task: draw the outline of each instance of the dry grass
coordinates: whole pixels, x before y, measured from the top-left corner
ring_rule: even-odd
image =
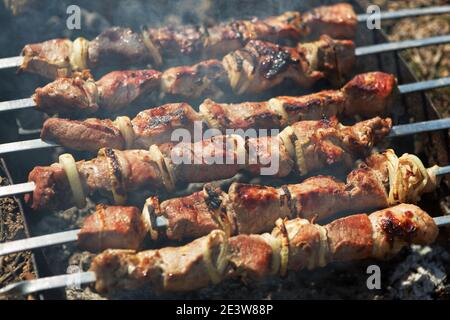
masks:
[[[444,45],[434,46],[408,50],[402,54],[408,62],[418,78],[424,80],[450,76],[450,43]],[[384,26],[388,34],[391,41],[396,41],[410,39],[419,39],[432,36],[446,35],[450,34],[450,14],[445,15],[430,16],[399,20],[393,23],[386,23]],[[395,10],[406,8],[414,8],[422,6],[442,5],[449,4],[449,0],[402,0],[398,1],[374,0],[373,2],[379,5],[384,9]],[[444,118],[450,116],[450,88],[444,88],[432,91],[430,94],[433,101],[441,113]]]

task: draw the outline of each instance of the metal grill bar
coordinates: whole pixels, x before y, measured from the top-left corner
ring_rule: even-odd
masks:
[[[395,137],[414,134],[431,131],[437,130],[441,130],[450,128],[450,118],[443,119],[439,119],[430,121],[425,121],[408,124],[399,125],[393,126],[390,133],[387,137]]]
[[[0,102],[0,112],[3,112],[12,111],[24,109],[33,107],[37,106],[33,98],[23,98],[25,99],[21,99],[6,101]]]
[[[427,46],[442,44],[450,42],[450,35],[446,35],[442,36],[439,36],[422,39],[408,40],[396,42],[391,42],[359,47],[355,49],[355,56],[361,56],[373,54],[382,53],[393,51],[397,51],[402,50]]]
[[[33,192],[35,188],[35,183],[33,182],[26,182],[28,183],[23,183],[5,186],[0,187],[0,197],[12,196],[26,193]]]
[[[29,150],[52,148],[59,146],[58,144],[51,142],[46,142],[40,139],[31,139],[33,140],[29,140],[9,143],[1,144],[0,147],[0,154],[3,154],[15,152]]]
[[[28,280],[15,283],[6,286],[0,290],[0,296],[17,294],[22,295],[26,295],[37,292],[51,289],[62,288],[75,285],[79,285],[91,283],[96,281],[96,274],[93,272],[81,272],[83,273],[78,273],[48,277],[32,280]],[[438,227],[443,227],[450,224],[450,216],[442,216],[433,218],[434,221]]]
[[[24,239],[2,243],[0,243],[0,256],[40,248],[72,242],[78,241],[78,234],[81,229],[76,230],[64,231],[41,236],[32,237]],[[169,222],[164,216],[158,216],[155,220],[154,228],[160,228],[167,227]]]
[[[416,92],[439,88],[447,86],[450,86],[450,77],[445,77],[447,78],[443,78],[423,81],[407,84],[403,84],[398,86],[398,89],[401,94],[404,94]]]
[[[450,174],[450,166],[444,166],[446,167],[441,167],[437,170],[436,175],[440,176],[441,175]]]
[[[53,289],[79,285],[91,283],[96,281],[96,276],[94,272],[84,272],[80,273],[77,273],[48,277],[32,280],[23,281],[11,284],[6,286],[0,290],[0,296],[9,295],[28,295],[32,293]]]
[[[17,67],[21,65],[23,61],[23,57],[21,56],[14,56],[16,57],[12,57],[4,58],[0,59],[0,69],[3,69]]]
[[[441,14],[450,13],[450,5],[446,5],[444,6],[435,6],[423,8],[404,9],[396,11],[389,11],[381,12],[379,16],[380,20],[399,19],[410,17],[413,17],[425,15],[434,15]],[[368,20],[368,18],[372,16],[372,14],[360,14],[356,16],[358,22],[364,22]]]
[[[79,228],[78,230],[74,230],[56,233],[35,237],[2,243],[0,243],[0,256],[28,250],[66,243],[69,242],[77,241],[77,236],[80,230]]]

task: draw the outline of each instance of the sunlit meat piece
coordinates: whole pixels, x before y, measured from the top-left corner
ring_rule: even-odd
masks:
[[[179,292],[196,290],[227,279],[244,277],[251,280],[258,280],[275,275],[285,275],[287,271],[296,272],[306,269],[313,269],[325,266],[333,262],[365,259],[369,258],[384,259],[396,255],[402,248],[411,244],[430,245],[436,240],[439,230],[431,217],[417,206],[405,204],[401,204],[394,207],[375,212],[369,215],[358,214],[342,218],[323,226],[299,218],[287,221],[279,219],[270,234],[256,235],[240,235],[228,238],[224,231],[216,230],[205,236],[183,246],[136,252],[132,250],[106,250],[93,260],[90,270],[96,273],[96,289],[100,292],[107,292],[142,288],[158,292]]]

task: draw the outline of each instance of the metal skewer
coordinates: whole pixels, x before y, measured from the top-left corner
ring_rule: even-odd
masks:
[[[400,125],[393,126],[390,133],[387,137],[390,138],[413,134],[445,129],[450,128],[450,118],[446,118],[444,119],[440,119]],[[5,186],[0,187],[0,197],[12,196],[22,194],[33,192],[35,188],[34,182],[23,183]],[[22,142],[6,144],[6,146],[3,150],[4,145],[0,145],[0,154],[5,151],[23,151],[28,149],[23,148],[19,150],[14,150],[12,146],[19,148],[25,146],[29,146],[33,149],[39,148],[39,146],[50,147],[58,146],[57,145],[44,142],[39,139],[35,139],[37,140],[23,141],[27,143],[21,144]],[[437,175],[450,173],[450,166],[441,168],[442,172]],[[36,146],[32,145],[36,142]]]
[[[443,6],[436,6],[421,8],[408,9],[404,9],[396,11],[388,11],[380,12],[379,16],[380,20],[399,19],[403,18],[420,16],[425,15],[434,15],[441,14],[450,13],[450,5]],[[373,14],[360,14],[356,16],[358,22],[366,22]]]
[[[439,44],[448,43],[450,42],[450,35],[444,35],[446,36],[433,37],[422,39],[385,43],[367,46],[359,47],[355,49],[355,56],[361,56],[385,52],[394,51]],[[450,85],[450,77],[419,82],[412,84],[400,85],[399,89],[401,93],[407,93],[433,89],[445,86]],[[0,102],[0,113],[5,112],[30,108],[36,107],[36,104],[33,98],[24,98],[22,99],[12,100]],[[1,68],[1,59],[0,60],[0,70]]]
[[[82,229],[76,229],[68,231],[59,232],[41,236],[32,237],[24,239],[2,243],[0,243],[0,256],[2,256],[14,253],[46,247],[56,245],[78,241],[78,234]],[[159,228],[168,227],[168,220],[162,216],[158,216],[155,220],[155,227]]]
[[[2,243],[0,243],[0,256],[1,256],[18,252],[51,246],[65,243],[74,242],[78,240],[78,234],[80,231],[80,229],[76,229],[76,230],[54,233],[46,235]],[[155,224],[156,228],[160,228],[165,227],[169,224],[166,218],[162,216],[157,216]],[[449,166],[441,167],[436,171],[436,176],[442,175],[450,173],[450,164]],[[450,222],[450,215],[448,218]]]
[[[448,129],[450,128],[450,118],[445,118],[443,119],[439,119],[419,122],[408,124],[397,125],[393,126],[388,136],[388,137],[392,138],[393,137],[397,137],[406,135],[410,135],[424,132]],[[0,144],[0,151],[2,146]]]
[[[9,68],[18,67],[23,63],[23,56],[14,56],[16,57],[1,58],[0,61],[0,69],[5,69]]]
[[[91,272],[84,272],[48,277],[32,280],[28,280],[22,281],[8,285],[0,289],[0,296],[11,295],[28,295],[37,292],[47,290],[72,286],[76,285],[79,286],[96,282],[96,273],[89,271]],[[441,216],[433,218],[434,221],[438,227],[442,227],[450,225],[450,215],[448,216]]]
[[[450,128],[450,118],[446,118],[444,119],[440,119],[420,122],[409,124],[397,125],[392,127],[391,131],[388,137],[394,137],[414,134],[423,132],[441,130]],[[18,152],[30,150],[50,148],[58,147],[59,145],[53,142],[47,142],[40,139],[33,139],[29,140],[0,144],[0,155],[3,154]],[[449,79],[449,86],[450,84],[450,77]],[[0,198],[1,196],[1,190],[0,192]]]
[[[391,42],[378,44],[359,47],[355,49],[355,56],[362,56],[367,55],[408,49],[441,44],[450,42],[450,35],[445,35],[443,36],[429,37],[422,39],[408,40],[396,42]]]
[[[431,7],[410,9],[406,9],[395,11],[389,11],[381,12],[375,17],[382,20],[398,19],[426,15],[434,15],[441,14],[450,13],[450,5],[443,6],[435,6]],[[0,58],[0,69],[4,69],[18,67],[23,63],[23,56],[16,56],[14,57]],[[366,22],[369,18],[373,16],[372,14],[361,14],[357,15],[357,22]]]
[[[28,140],[8,143],[2,144],[0,144],[0,154],[3,154],[15,152],[29,150],[52,148],[59,146],[59,145],[53,142],[47,142],[40,139],[31,139],[33,140]]]

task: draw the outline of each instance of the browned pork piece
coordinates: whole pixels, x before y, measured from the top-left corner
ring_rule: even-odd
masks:
[[[43,140],[55,142],[69,148],[78,150],[95,152],[104,147],[109,147],[114,149],[137,148],[148,148],[152,145],[172,142],[172,133],[177,129],[186,129],[193,135],[195,125],[218,129],[224,133],[228,129],[281,129],[300,120],[315,120],[339,115],[367,117],[388,113],[395,91],[396,80],[392,75],[380,72],[371,72],[356,76],[341,89],[333,91],[329,90],[304,96],[282,96],[261,102],[248,102],[229,104],[215,102],[208,98],[200,105],[198,113],[187,103],[172,103],[140,112],[133,120],[123,117],[116,121],[93,119],[82,121],[54,118],[50,118],[44,124],[40,135]],[[126,125],[121,125],[122,121],[126,121]],[[128,145],[125,137],[128,137]]]
[[[152,291],[174,292],[191,291],[232,278],[244,278],[256,280],[275,275],[285,275],[287,271],[296,272],[301,270],[318,268],[337,261],[359,260],[368,258],[383,259],[395,256],[403,247],[412,244],[428,245],[434,242],[438,234],[438,228],[431,217],[417,206],[406,204],[402,204],[369,214],[358,214],[339,219],[323,226],[311,223],[307,220],[299,218],[288,220],[279,219],[271,233],[260,235],[240,235],[229,238],[224,231],[217,230],[182,247],[167,247],[162,249],[139,252],[131,250],[107,250],[95,257],[89,269],[97,274],[96,289],[100,292],[146,288]]]
[[[84,222],[82,231],[78,235],[78,245],[82,248],[89,251],[94,252],[102,251],[106,248],[127,248],[136,250],[140,248],[147,233],[148,228],[145,224],[138,209],[134,207],[110,206],[98,205],[95,214],[88,216]]]
[[[98,251],[109,248],[126,249],[135,249],[143,240],[145,233],[135,231],[136,220],[143,226],[154,241],[164,239],[184,241],[203,236],[216,229],[220,229],[231,235],[268,232],[278,218],[301,218],[311,221],[320,221],[342,212],[346,213],[368,211],[384,208],[403,202],[416,203],[422,194],[436,189],[436,179],[433,168],[424,171],[419,169],[422,165],[414,156],[406,154],[398,158],[390,149],[381,154],[372,154],[365,162],[348,174],[346,183],[329,176],[315,176],[297,184],[285,185],[278,188],[238,183],[233,183],[227,193],[209,183],[200,191],[184,197],[170,199],[162,202],[156,197],[149,197],[140,215],[137,208],[116,206],[100,207],[86,220],[79,235],[80,239],[89,239],[79,243],[80,247],[92,251]],[[115,224],[97,223],[104,220],[105,212],[112,217],[108,221],[121,221]],[[161,217],[165,222],[163,226],[156,222]],[[400,193],[403,197],[393,196]]]
[[[88,73],[76,73],[72,78],[60,78],[35,91],[33,97],[36,104],[36,108],[49,114],[59,113],[64,114],[88,114],[93,113],[101,109],[109,111],[115,111],[129,105],[134,101],[141,97],[151,94],[158,91],[160,86],[161,72],[153,70],[128,70],[111,72],[95,82]]]
[[[243,49],[237,50],[225,56],[223,60],[224,67],[227,71],[231,87],[238,94],[261,92],[280,84],[288,79],[303,87],[309,87],[321,79],[328,79],[332,82],[337,83],[343,79],[344,75],[348,74],[355,62],[354,51],[355,47],[353,41],[347,40],[335,40],[327,36],[322,36],[318,41],[310,43],[300,44],[295,48],[281,46],[266,42],[255,40],[250,41]]]
[[[226,56],[222,62],[217,60],[206,60],[191,66],[172,67],[162,73],[152,70],[139,70],[117,71],[109,73],[95,83],[88,72],[77,73],[71,78],[60,78],[42,88],[37,89],[34,95],[37,109],[51,114],[59,112],[65,114],[92,113],[100,109],[115,111],[128,106],[139,98],[158,92],[171,96],[196,99],[204,96],[219,98],[226,92],[232,90],[237,94],[260,93],[290,79],[300,86],[307,87],[320,79],[328,78],[332,81],[340,80],[347,74],[354,64],[354,45],[352,41],[334,40],[325,36],[318,41],[299,45],[295,48],[278,46],[272,43],[259,41],[250,41],[242,50],[238,50]]]
[[[355,36],[356,24],[356,16],[351,6],[346,4],[321,7],[303,15],[297,12],[286,12],[280,15],[263,19],[239,20],[226,23],[221,23],[214,26],[203,26],[187,25],[174,27],[150,28],[144,27],[140,34],[128,28],[114,27],[106,30],[90,42],[81,37],[73,41],[66,39],[55,39],[25,46],[22,51],[24,58],[20,70],[39,74],[48,78],[53,78],[71,76],[74,71],[80,71],[87,68],[91,69],[100,66],[140,66],[151,63],[157,66],[174,58],[191,62],[206,58],[222,57],[227,53],[243,47],[246,43],[252,40],[281,41],[289,40],[297,41],[302,37],[313,38],[319,35],[327,34],[333,37],[351,38]]]
[[[377,117],[349,126],[344,126],[335,119],[299,122],[287,127],[277,136],[250,137],[246,140],[240,135],[221,135],[195,142],[181,142],[175,145],[167,144],[160,146],[152,145],[149,150],[129,150],[123,151],[107,148],[100,150],[97,158],[89,161],[71,162],[69,174],[72,178],[72,188],[75,183],[82,186],[83,191],[78,189],[76,199],[84,198],[85,194],[90,195],[96,192],[113,193],[116,202],[123,203],[126,193],[136,190],[172,190],[177,183],[202,182],[231,178],[241,170],[245,170],[255,175],[261,174],[284,177],[294,170],[302,175],[330,166],[343,167],[351,167],[356,160],[366,156],[374,145],[389,133],[391,126],[391,120]],[[29,174],[29,179],[37,184],[32,196],[27,197],[33,209],[44,209],[48,207],[67,207],[71,205],[69,184],[62,164],[57,163],[49,167],[37,167]]]
[[[350,39],[355,37],[357,25],[357,20],[356,15],[351,5],[347,3],[339,3],[332,6],[324,6],[318,7],[306,13],[302,17],[303,19],[302,23],[307,31],[308,37],[314,39],[324,34],[334,38],[339,38]]]

